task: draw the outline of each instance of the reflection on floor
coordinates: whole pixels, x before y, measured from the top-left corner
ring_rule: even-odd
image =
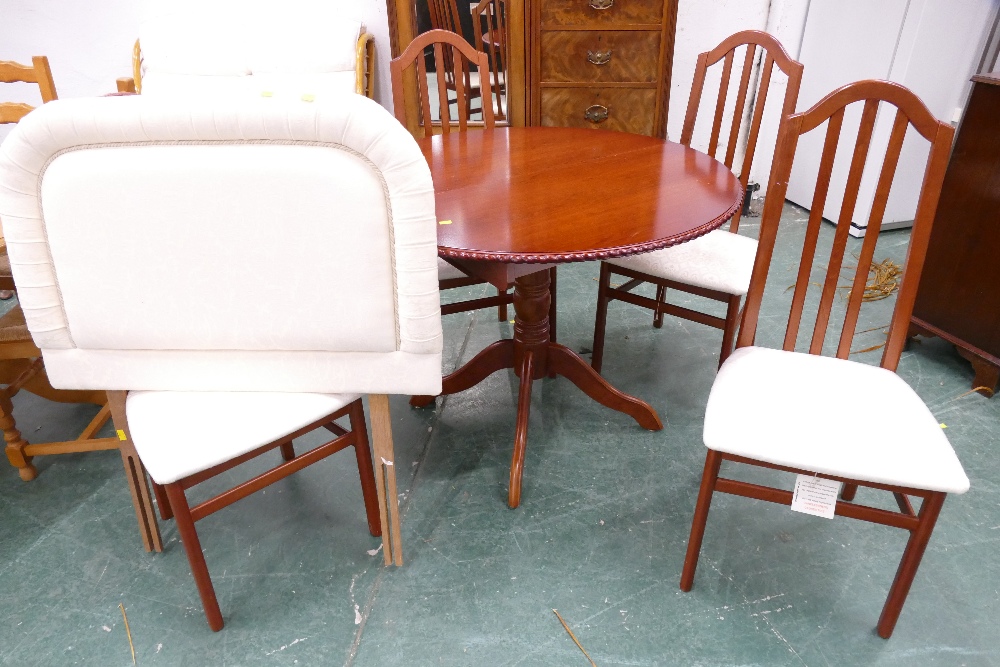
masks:
[[[441,400],[434,409],[411,410],[402,396],[392,400],[407,565],[383,568],[378,539],[368,536],[352,455],[340,454],[198,523],[227,624],[219,635],[208,631],[173,521],[163,524],[165,553],[143,553],[117,452],[38,458],[39,478],[26,485],[8,465],[0,468],[0,665],[127,665],[132,661],[119,603],[126,609],[138,665],[588,665],[553,613],[557,609],[598,665],[987,665],[1000,663],[1000,641],[991,620],[999,614],[1000,486],[997,482],[1000,400],[967,393],[972,375],[968,365],[940,340],[925,340],[903,355],[900,371],[943,423],[973,483],[968,495],[949,498],[892,640],[880,640],[873,630],[905,541],[904,532],[840,518],[832,521],[789,512],[787,508],[719,495],[714,502],[694,591],[683,595],[678,580],[704,455],[700,437],[703,410],[715,371],[720,332],[668,317],[662,329],[653,329],[649,312],[615,302],[609,320],[605,373],[617,386],[651,402],[667,426],[661,433],[644,432],[626,416],[600,407],[563,379],[536,383],[521,506],[511,511],[504,504],[513,433],[515,378],[500,372],[473,390]],[[591,346],[597,264],[560,267],[559,296],[561,341],[580,351]],[[20,426],[30,440],[70,438],[93,414],[93,408],[56,405],[24,394],[16,399]],[[789,206],[783,248],[775,258],[759,343],[779,338],[793,274],[792,243],[801,238],[804,214]],[[446,367],[451,368],[512,328],[489,311],[445,317]],[[879,344],[891,299],[866,305],[856,350]],[[876,257],[901,260],[906,231],[883,234]],[[878,396],[844,397],[843,411],[879,410]],[[878,351],[853,357],[877,364]],[[858,500],[880,503],[862,489]]]

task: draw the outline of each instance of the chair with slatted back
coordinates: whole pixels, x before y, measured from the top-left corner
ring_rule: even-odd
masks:
[[[464,32],[462,28],[462,23],[455,0],[428,0],[428,7],[430,23],[432,30],[442,30],[454,33],[464,39]],[[467,68],[462,72],[462,76],[465,92],[464,103],[467,115],[471,116],[481,110],[473,107],[472,102],[477,99],[482,100],[491,98],[489,92],[474,83],[472,72]],[[444,80],[446,89],[457,94],[456,80],[457,72],[453,69],[452,54],[449,50],[443,54],[445,66],[445,75]],[[480,73],[489,72],[488,68],[479,70]],[[477,44],[476,49],[483,51]]]
[[[803,113],[790,116],[781,131],[763,216],[760,243],[736,349],[721,367],[712,388],[705,414],[704,441],[708,451],[680,585],[683,591],[691,590],[712,497],[715,491],[783,504],[793,503],[792,491],[719,477],[722,461],[759,466],[843,483],[842,499],[831,508],[836,514],[909,530],[910,536],[876,629],[884,639],[891,635],[947,493],[965,493],[970,483],[955,453],[931,411],[895,372],[902,352],[954,132],[948,124],[938,121],[913,93],[896,83],[863,80],[840,88]],[[902,145],[908,130],[930,143],[905,266],[879,367],[848,360],[859,317],[866,282]],[[753,345],[788,181],[799,138],[826,123],[824,145],[782,349],[776,350]],[[819,267],[826,270],[811,336],[807,353],[795,352],[818,244],[822,215],[847,107],[862,105],[859,130],[850,163],[845,195],[828,258],[818,257]],[[831,321],[850,228],[877,114],[893,119],[887,150],[878,173],[877,189],[846,305],[835,357],[822,356],[827,332],[838,328]],[[892,493],[900,511],[889,511],[852,502],[858,485]],[[877,410],[863,410],[847,404],[849,396],[879,396]],[[914,511],[910,498],[922,498],[919,511]]]
[[[438,133],[449,134],[454,130],[467,131],[470,121],[465,102],[467,90],[465,85],[456,86],[456,118],[452,121],[450,101],[446,84],[446,72],[450,69],[453,81],[467,81],[467,74],[473,65],[482,73],[490,71],[487,55],[474,49],[457,34],[442,30],[432,30],[417,36],[399,57],[390,62],[395,117],[418,138],[429,137]],[[513,295],[506,292],[493,296],[446,304],[441,307],[443,315],[497,306],[499,321],[507,321],[507,305],[512,303]],[[468,275],[444,260],[438,258],[440,290],[483,284],[487,281]],[[438,99],[434,102],[430,99],[427,68],[423,52],[432,46]],[[495,124],[492,105],[484,105],[483,126],[486,130],[493,129]],[[408,76],[411,82],[415,72],[416,81],[416,99],[409,99],[405,90]],[[484,76],[482,80],[483,90],[487,100],[491,95],[489,76]],[[435,121],[432,114],[432,103],[436,103],[439,120]],[[553,297],[551,320],[554,333],[555,300]],[[551,275],[554,295],[555,276]]]
[[[32,481],[39,473],[33,461],[34,456],[78,453],[91,451],[120,449],[117,438],[95,438],[110,416],[105,392],[94,390],[66,390],[53,388],[47,376],[41,352],[32,340],[21,306],[16,305],[0,318],[0,385],[0,424],[5,440],[5,452],[11,465],[17,468],[22,481]],[[74,441],[29,443],[17,427],[13,410],[13,398],[21,389],[49,400],[64,403],[89,403],[102,407]],[[0,82],[37,83],[43,104],[58,99],[48,61],[45,56],[34,56],[30,66],[9,62],[0,62]],[[36,107],[25,103],[0,103],[0,123],[17,123]],[[16,291],[5,241],[0,239],[3,246],[0,256],[0,289]],[[136,500],[142,538],[147,550],[160,550],[159,532],[147,525],[138,509],[142,501]],[[126,473],[134,499],[141,493],[130,473],[136,461],[127,450],[121,450]]]
[[[740,305],[748,289],[757,245],[756,240],[737,234],[741,214],[738,210],[727,230],[715,230],[695,240],[653,252],[608,260],[601,263],[592,363],[598,372],[602,368],[608,302],[618,300],[654,310],[654,327],[661,328],[664,312],[723,330],[720,366],[731,352],[739,321]],[[796,104],[803,66],[790,58],[776,38],[759,31],[743,31],[730,36],[714,49],[699,55],[680,141],[683,145],[691,145],[708,68],[722,61],[722,71],[707,154],[715,157],[720,147],[720,137],[736,52],[745,46],[740,78],[724,156],[726,166],[732,168],[745,119],[746,106],[758,48],[765,54],[747,133],[747,143],[739,176],[745,190],[748,183],[760,133],[767,96],[775,66],[788,77],[780,112],[782,118],[792,113]],[[725,303],[727,308],[725,318],[665,302],[668,288]],[[631,292],[644,282],[657,285],[655,300]],[[626,277],[627,281],[618,287],[610,286],[613,275]]]
[[[504,99],[506,88],[507,45],[506,36],[506,0],[481,0],[472,11],[474,35],[474,43],[477,50],[487,54],[490,62],[490,75],[495,108],[494,112],[496,120],[505,120]]]

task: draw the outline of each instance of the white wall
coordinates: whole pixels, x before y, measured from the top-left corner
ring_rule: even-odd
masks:
[[[115,92],[115,78],[132,75],[131,50],[139,32],[140,3],[135,0],[102,0],[98,2],[81,2],[77,0],[0,0],[0,59],[30,64],[32,55],[46,55],[49,60],[58,95],[62,98],[93,96]],[[332,0],[341,4],[344,11],[365,23],[367,30],[375,36],[378,65],[376,75],[376,100],[391,101],[388,64],[389,42],[388,22],[384,0]],[[41,102],[37,86],[30,84],[0,84],[0,101],[13,100],[36,104]],[[0,124],[0,141],[9,132],[10,126]]]

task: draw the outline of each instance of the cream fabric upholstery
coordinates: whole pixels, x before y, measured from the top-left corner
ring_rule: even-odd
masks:
[[[709,398],[705,417],[704,442],[711,449],[780,465],[878,483],[952,493],[963,493],[969,489],[969,480],[937,421],[915,392],[898,375],[886,369],[828,357],[747,346],[735,351],[720,368]],[[878,396],[877,407],[871,410],[855,403],[856,396]]]
[[[0,214],[26,320],[55,387],[110,388],[195,391],[269,391],[433,394],[440,392],[441,335],[433,184],[425,160],[412,138],[380,105],[352,94],[333,104],[256,100],[252,102],[174,102],[141,96],[58,101],[29,114],[0,147]]]
[[[305,427],[333,413],[360,397],[354,394],[283,393],[261,392],[190,392],[134,391],[128,394],[126,407],[130,432],[141,460],[152,478],[159,484],[167,484],[235,458]]]
[[[608,263],[685,284],[742,296],[748,292],[757,246],[756,240],[723,230],[714,230],[704,236],[679,245],[647,253],[605,260]]]
[[[277,98],[299,99],[304,93],[320,100],[336,95],[355,92],[357,44],[364,25],[350,14],[349,4],[295,0],[274,3],[257,0],[146,0],[142,6],[139,37],[142,53],[142,94],[158,96],[186,95],[190,97],[259,97],[265,93]]]

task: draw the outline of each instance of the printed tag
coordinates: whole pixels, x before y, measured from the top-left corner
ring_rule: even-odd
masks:
[[[797,475],[791,506],[791,510],[830,519],[834,517],[836,504],[842,482],[806,475]]]
[[[438,224],[441,225],[448,225],[452,224],[452,220],[440,220]]]
[[[125,434],[124,430],[118,428],[117,433],[119,440],[123,441],[127,440],[126,434]]]

